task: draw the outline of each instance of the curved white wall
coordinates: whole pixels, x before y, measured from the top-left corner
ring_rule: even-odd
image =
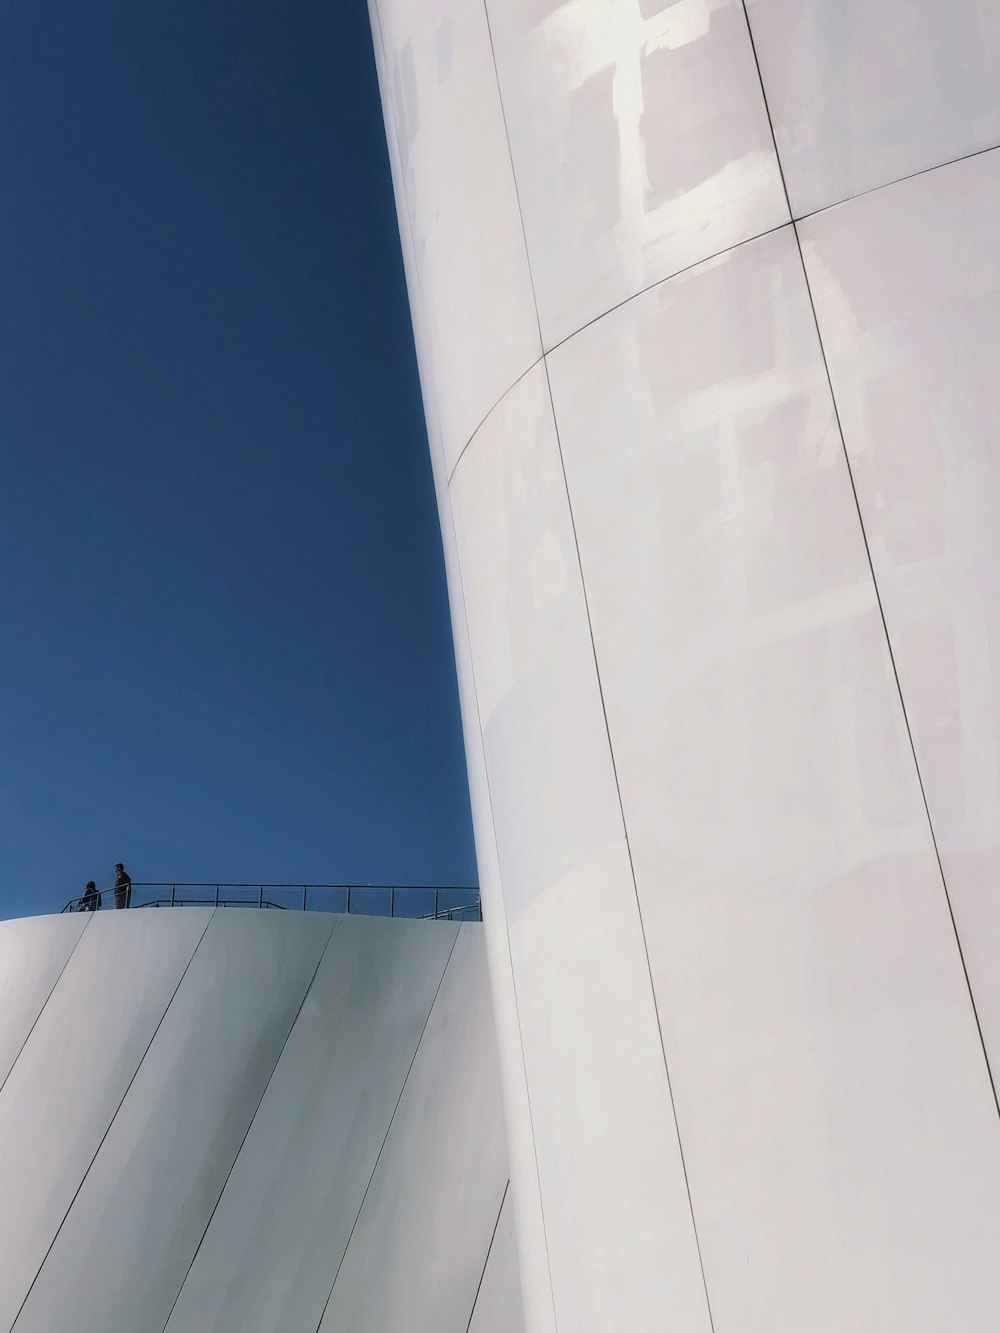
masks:
[[[358,1333],[467,1333],[469,1326],[518,1332],[517,1263],[509,1244],[502,1114],[482,927],[313,914],[184,908],[42,918],[0,924],[0,1049],[20,1048],[0,1093],[0,1328],[25,1333],[70,1329],[77,1333]]]
[[[1000,1304],[1000,1122],[990,1065],[1000,1069],[1000,575],[1000,7],[982,0],[455,0],[369,0],[448,568],[506,1106],[514,1212],[529,1333],[660,1333],[666,1326],[719,1333],[924,1333],[993,1327]]]

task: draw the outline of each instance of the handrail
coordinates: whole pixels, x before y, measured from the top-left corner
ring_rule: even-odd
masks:
[[[483,920],[478,886],[210,882],[153,882],[133,881],[130,896],[130,908],[198,906],[248,907],[258,909],[335,911],[349,914],[429,920]],[[97,889],[97,908],[107,910],[115,905],[115,887]],[[85,895],[71,900],[62,909],[62,913],[87,910]]]

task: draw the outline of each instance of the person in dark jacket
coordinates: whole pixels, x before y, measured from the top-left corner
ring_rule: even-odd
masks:
[[[101,905],[101,896],[94,881],[88,881],[86,886],[84,895],[80,901],[79,908],[80,911],[92,912],[98,910]]]
[[[132,882],[122,863],[115,863],[115,883],[114,888],[116,909],[130,908],[131,902]]]

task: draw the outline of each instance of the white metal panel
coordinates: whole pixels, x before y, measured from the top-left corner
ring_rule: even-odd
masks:
[[[4,923],[0,936],[0,1086],[1,1088],[77,943],[90,914],[67,914],[56,917],[33,917]]]
[[[820,323],[920,768],[995,1077],[1000,1074],[1000,582],[1000,152],[993,152],[878,192],[803,224],[802,237]]]
[[[411,1064],[459,928],[443,923],[347,917],[334,933],[301,1013],[290,1036],[167,1327],[169,1333],[315,1333]]]
[[[508,1189],[500,1214],[481,1283],[468,1333],[523,1333],[524,1325],[519,1298],[518,1263],[514,1229],[514,1211]]]
[[[990,1327],[998,1305],[993,1255],[1000,1228],[1000,1129],[912,762],[795,240],[787,228],[662,285],[591,326],[550,357],[552,382],[608,715],[716,1328],[752,1333],[843,1333],[847,1328],[922,1333]],[[597,903],[591,911],[594,950],[604,947]],[[530,975],[546,971],[539,953]]]
[[[492,414],[459,465],[451,487],[497,840],[548,1245],[557,1323],[580,1333],[614,1327],[637,1333],[661,1333],[665,1310],[687,1330],[708,1329],[706,1307],[606,730],[544,368],[527,374]],[[639,1219],[642,1244],[631,1242]],[[627,1253],[628,1281],[620,1279]]]
[[[788,212],[745,16],[742,0],[685,0],[681,3],[612,3],[605,0],[489,0],[498,69],[545,345],[550,347],[608,309],[663,277],[788,220]]]
[[[466,600],[478,700],[508,918],[512,923],[563,871],[610,847],[623,848],[623,831],[605,729],[544,367],[531,370],[494,411],[465,455],[452,482],[451,497]],[[607,893],[627,902],[633,893],[627,877]],[[572,752],[574,763],[568,770],[565,757]]]
[[[993,0],[769,0],[748,0],[749,14],[793,211],[797,217],[889,182],[1000,143],[1000,6]]]
[[[191,908],[168,914],[151,910],[93,914],[0,1095],[0,1258],[0,1328],[9,1329],[121,1102],[210,919],[213,910]],[[62,917],[43,920],[55,950],[64,951],[68,934]],[[4,923],[0,938],[20,936],[16,923]]]
[[[325,914],[220,910],[216,912],[18,1318],[17,1333],[53,1333],[72,1309],[74,1333],[161,1333],[337,919]],[[165,934],[164,913],[150,912],[149,928],[161,934],[155,958]],[[95,1036],[83,1048],[90,1054],[101,1044]],[[194,909],[180,909],[177,916],[182,924]],[[136,1003],[147,988],[136,980]]]
[[[391,75],[387,67],[376,0],[367,0],[373,36],[376,70],[384,116],[387,151],[393,188],[403,264],[410,305],[415,350],[419,376],[423,391],[423,404],[435,489],[440,497],[446,488],[450,468],[444,452],[438,416],[432,333],[427,330],[418,265],[414,247],[409,210],[390,94]]]
[[[434,399],[441,427],[446,469],[450,472],[462,448],[491,407],[540,353],[538,328],[484,5],[466,0],[377,0],[375,7],[382,41],[389,94],[386,119],[396,139],[421,296],[418,329],[422,330],[424,395]]]
[[[508,1159],[512,1178],[507,1200],[516,1219],[521,1297],[527,1333],[555,1333],[554,1310],[530,1105],[498,856],[480,726],[461,574],[459,566],[450,496],[445,496],[441,508],[442,535],[449,591],[478,870],[503,1097]]]
[[[320,1327],[322,1333],[378,1333],[405,1329],[407,1333],[466,1333],[507,1179],[498,1075],[482,929],[475,925],[462,927],[443,980]]]

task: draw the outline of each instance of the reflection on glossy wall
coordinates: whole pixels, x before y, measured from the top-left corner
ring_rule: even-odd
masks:
[[[33,919],[0,924],[0,1329],[26,1333],[466,1333],[520,1333],[520,1295],[511,1232],[501,1101],[481,926],[188,907]]]
[[[528,1333],[938,1333],[995,1328],[1000,1307],[1000,1126],[993,1072],[1000,1069],[1000,126],[1000,5],[988,0],[369,0],[447,563],[507,1119],[512,1211]]]

